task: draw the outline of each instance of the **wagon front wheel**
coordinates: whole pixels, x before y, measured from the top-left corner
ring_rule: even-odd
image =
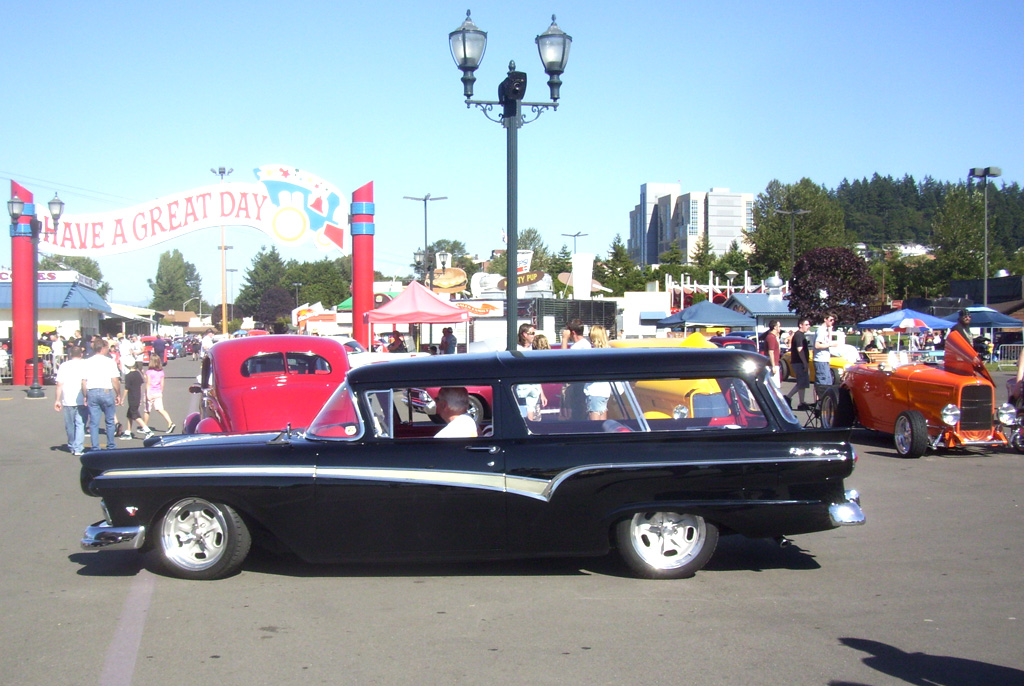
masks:
[[[618,523],[616,533],[618,548],[624,560],[633,572],[642,577],[653,579],[674,579],[691,577],[706,565],[717,545],[719,534],[717,526],[697,515],[673,512],[642,512]]]
[[[205,580],[222,578],[238,572],[251,547],[251,535],[245,523],[237,512],[229,506],[200,498],[190,497],[175,502],[164,512],[157,525],[157,548],[162,566],[171,575],[186,579]]]

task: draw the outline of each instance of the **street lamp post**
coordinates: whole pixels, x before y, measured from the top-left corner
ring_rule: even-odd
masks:
[[[985,168],[972,168],[969,172],[969,178],[976,178],[981,179],[984,186],[984,251],[983,274],[983,306],[988,307],[988,235],[989,231],[988,222],[988,178],[1000,177],[1002,173],[1001,168],[997,167],[987,167]]]
[[[33,378],[26,397],[33,399],[45,398],[45,394],[39,382],[40,376],[40,361],[38,351],[39,344],[38,327],[38,254],[40,234],[43,228],[42,223],[33,216],[30,223],[32,238],[32,264],[31,277],[33,281],[32,292],[33,313],[32,318],[32,347]],[[56,192],[54,198],[47,204],[53,221],[54,232],[64,209],[64,204]],[[13,196],[8,203],[8,210],[13,224],[17,223],[24,212],[24,202]]]
[[[296,307],[300,306],[299,305],[299,289],[303,284],[300,282],[293,282],[292,285],[295,289],[295,295]]]
[[[586,236],[590,235],[578,231],[577,233],[571,234],[563,233],[562,236],[569,237],[573,238],[573,254],[575,254],[577,250],[576,251],[577,245],[576,240],[580,237]]]
[[[234,297],[233,292],[233,281],[234,275],[239,269],[227,269],[226,271],[228,272],[230,280],[229,290],[228,294],[231,300],[230,307],[230,317],[233,322],[233,301]]]
[[[463,73],[464,96],[467,107],[477,106],[489,120],[500,123],[507,131],[507,252],[506,285],[507,350],[516,351],[518,314],[517,289],[518,236],[517,223],[517,188],[518,154],[517,131],[525,124],[534,121],[547,109],[557,110],[561,78],[568,59],[572,38],[558,28],[553,14],[550,27],[535,39],[544,68],[549,77],[548,83],[551,103],[523,102],[527,83],[527,73],[516,71],[515,62],[510,62],[507,76],[498,89],[498,101],[478,101],[472,99],[476,72],[485,54],[487,35],[475,25],[467,10],[467,17],[461,26],[449,34],[451,52],[457,66]],[[521,110],[523,106],[529,107],[533,115],[531,119],[525,120]],[[500,118],[490,115],[496,105],[502,107]]]
[[[791,219],[790,262],[790,279],[792,279],[793,272],[795,268],[795,217],[798,215],[803,215],[811,212],[808,210],[799,209],[787,211],[777,209],[774,211],[778,214],[789,215]]]
[[[447,196],[432,197],[429,193],[422,197],[403,196],[403,199],[413,200],[414,201],[423,202],[424,220],[424,271],[424,282],[428,289],[432,291],[432,271],[429,267],[428,230],[428,212],[427,208],[428,202],[433,201],[446,200]]]
[[[221,278],[222,295],[221,314],[221,334],[227,334],[227,301],[226,254],[227,246],[225,246],[225,228],[223,223],[221,223]],[[222,185],[226,177],[232,173],[234,169],[225,169],[225,167],[220,167],[215,169],[211,168],[211,172],[215,175],[220,177]]]

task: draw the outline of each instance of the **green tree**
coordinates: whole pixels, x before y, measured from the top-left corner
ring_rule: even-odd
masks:
[[[984,233],[984,210],[982,193],[971,193],[962,185],[950,190],[946,195],[933,223],[933,250],[936,271],[944,276],[944,281],[981,278],[983,269]]]
[[[534,254],[531,264],[531,270],[549,272],[551,259],[550,251],[544,242],[539,231],[532,227],[526,229],[519,234],[517,241],[517,250],[533,250]],[[488,273],[504,275],[506,273],[507,257],[503,252],[490,261],[487,269]]]
[[[104,298],[110,290],[110,285],[103,280],[103,275],[98,263],[92,258],[80,256],[46,255],[40,255],[39,270],[51,270],[70,269],[78,272],[82,275],[95,280],[99,283],[97,293]]]
[[[748,257],[741,249],[737,241],[733,241],[730,245],[729,250],[723,255],[717,258],[712,265],[712,269],[716,275],[723,275],[730,271],[734,271],[738,274],[742,275],[744,271],[749,269]]]
[[[146,280],[153,294],[149,307],[158,310],[182,309],[184,304],[191,299],[201,295],[201,291],[191,290],[187,278],[190,272],[195,273],[195,267],[186,261],[179,250],[175,249],[171,251],[162,253],[159,259],[157,271],[155,279]]]
[[[325,308],[333,307],[348,298],[351,294],[351,257],[331,259],[326,258],[313,262],[298,262],[292,259],[287,263],[282,288],[295,283],[303,284],[299,287],[299,302],[322,303]],[[291,290],[294,299],[294,286]]]
[[[690,273],[699,281],[707,282],[708,272],[712,270],[715,260],[710,239],[706,234],[702,234],[696,241],[690,253],[689,260]]]
[[[294,292],[290,292],[282,287],[276,286],[268,289],[262,294],[255,312],[255,319],[263,324],[265,328],[272,329],[279,334],[285,332],[290,324],[290,315],[295,306]]]
[[[868,318],[868,306],[877,295],[877,285],[870,274],[865,260],[848,248],[824,247],[806,251],[797,262],[791,282],[790,308],[802,316],[818,322],[826,312],[835,312],[841,325],[849,325]]]
[[[793,185],[785,185],[776,180],[770,182],[765,191],[756,198],[753,211],[755,228],[745,235],[745,240],[752,248],[749,261],[754,270],[762,274],[770,274],[777,271],[785,278],[792,273],[790,255],[791,233],[794,239],[796,260],[809,249],[819,247],[847,247],[852,241],[847,240],[842,209],[834,195],[824,187],[815,184],[809,179],[805,178]],[[804,209],[809,213],[793,217],[779,214],[776,210],[791,210]]]
[[[271,288],[280,287],[291,288],[291,282],[285,283],[286,266],[276,248],[272,246],[268,251],[264,245],[253,258],[249,268],[245,274],[245,280],[236,298],[236,316],[251,316],[256,313],[263,295]]]
[[[650,266],[641,269],[629,258],[628,251],[619,234],[615,238],[609,250],[608,258],[595,264],[594,273],[596,279],[604,286],[612,290],[611,296],[621,296],[627,291],[641,291],[645,289],[647,282],[658,278]]]

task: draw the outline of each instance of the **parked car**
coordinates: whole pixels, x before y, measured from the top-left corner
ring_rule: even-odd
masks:
[[[712,336],[709,341],[719,347],[731,349],[744,350],[751,352],[758,352],[758,348],[756,340],[748,337],[739,336],[730,335],[724,336]]]
[[[190,389],[200,400],[198,409],[187,417],[184,423],[184,433],[222,433],[280,430],[289,425],[296,428],[308,426],[331,393],[342,383],[349,366],[344,346],[336,340],[312,336],[288,335],[268,335],[223,340],[215,343],[203,361],[199,380]]]
[[[1007,446],[1010,429],[1016,422],[1016,412],[1012,404],[995,405],[995,389],[991,376],[977,353],[959,333],[952,332],[947,336],[942,364],[912,364],[890,367],[886,364],[857,364],[848,368],[841,386],[830,390],[822,399],[821,414],[823,425],[835,427],[847,427],[857,423],[864,427],[893,435],[896,450],[902,457],[919,458],[929,449],[952,448],[1001,448]]]
[[[343,335],[333,335],[329,337],[342,343],[345,347],[350,366],[354,368],[368,364],[420,357],[430,357],[429,353],[421,352],[392,353],[388,352],[376,352],[367,350],[361,343],[351,337]]]
[[[667,579],[692,576],[710,560],[721,533],[770,538],[821,531],[865,521],[855,492],[843,488],[857,461],[847,430],[804,430],[768,378],[762,356],[729,350],[606,350],[481,353],[368,365],[352,370],[305,432],[287,431],[239,435],[153,437],[142,448],[87,452],[81,459],[83,492],[101,498],[106,519],[87,528],[82,544],[86,550],[151,549],[168,574],[194,580],[227,576],[241,569],[253,540],[275,540],[308,562],[603,555],[616,548],[630,569],[639,576]],[[494,403],[492,420],[480,424],[478,438],[435,438],[439,428],[406,401],[409,390],[440,382],[446,386],[491,386]],[[607,383],[607,418],[591,420],[573,410],[529,420],[521,387],[547,383],[568,387]]]

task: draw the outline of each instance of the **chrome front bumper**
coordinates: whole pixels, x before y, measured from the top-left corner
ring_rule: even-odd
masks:
[[[136,550],[142,547],[145,540],[145,526],[121,527],[113,527],[104,520],[87,527],[81,545],[83,550]]]
[[[860,507],[860,494],[855,490],[847,490],[844,494],[846,501],[842,503],[833,504],[829,506],[829,514],[832,525],[836,527],[852,525],[862,525],[865,521],[865,517]]]

